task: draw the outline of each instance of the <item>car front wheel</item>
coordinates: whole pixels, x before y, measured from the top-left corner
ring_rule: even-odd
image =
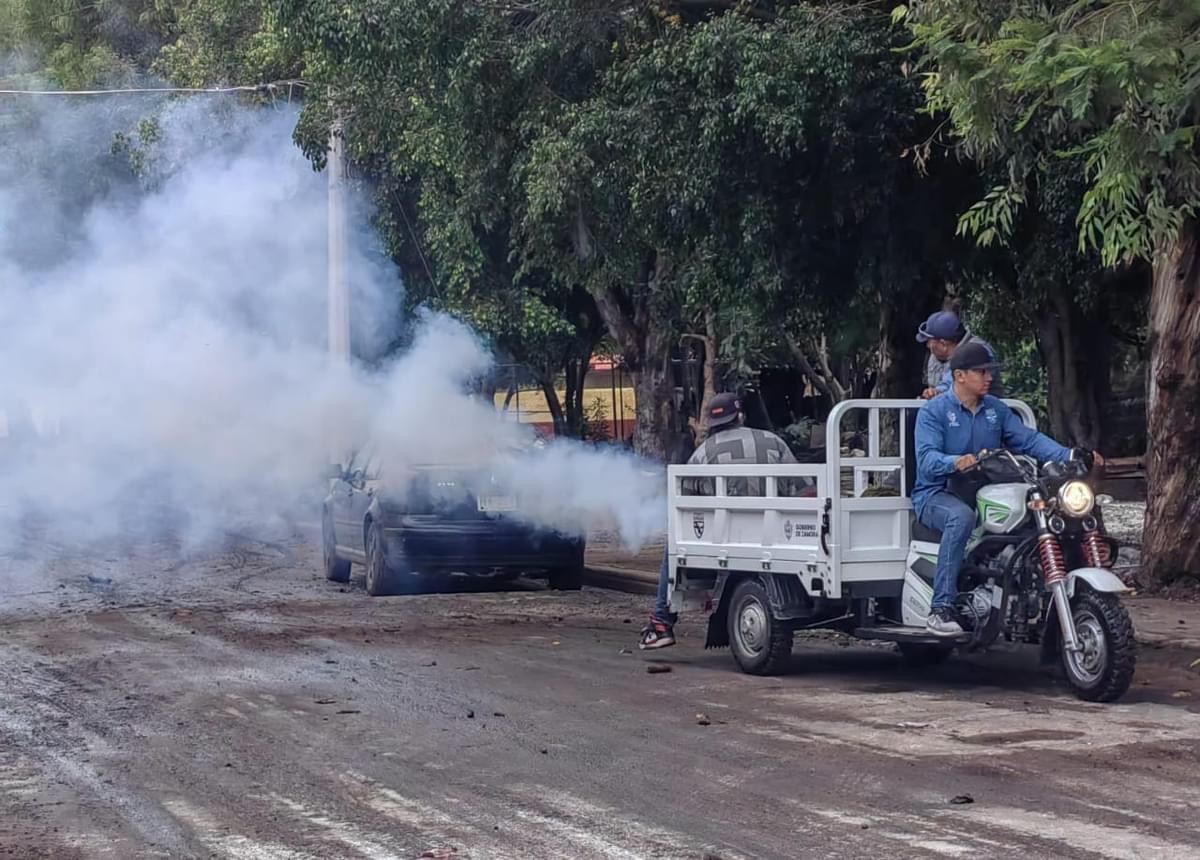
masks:
[[[385,596],[401,593],[414,577],[403,568],[399,559],[390,558],[382,527],[373,520],[368,523],[365,536],[366,562],[366,591],[372,596]]]
[[[322,543],[324,567],[326,578],[330,581],[341,583],[349,582],[351,576],[350,561],[339,557],[336,548],[336,534],[333,518],[329,510],[324,510],[322,520]]]

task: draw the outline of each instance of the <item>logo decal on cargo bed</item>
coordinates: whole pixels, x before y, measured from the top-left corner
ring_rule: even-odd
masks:
[[[693,516],[693,524],[694,532],[697,538],[701,538],[703,536],[705,529],[705,524],[704,513],[696,512]]]

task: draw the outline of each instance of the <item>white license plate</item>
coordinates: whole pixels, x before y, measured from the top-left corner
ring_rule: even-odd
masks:
[[[514,496],[481,496],[478,501],[478,507],[481,512],[495,513],[498,512],[509,512],[517,510]]]

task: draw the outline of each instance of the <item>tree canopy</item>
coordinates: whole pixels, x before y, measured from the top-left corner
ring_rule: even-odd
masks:
[[[636,447],[645,454],[673,457],[698,404],[681,400],[679,358],[702,357],[707,390],[753,384],[762,368],[785,367],[831,402],[847,396],[911,396],[920,390],[924,353],[912,338],[918,323],[945,302],[961,305],[971,326],[999,347],[1015,394],[1037,403],[1055,436],[1072,443],[1110,448],[1133,444],[1115,409],[1118,391],[1147,394],[1151,494],[1147,563],[1161,579],[1200,570],[1200,503],[1179,465],[1200,453],[1200,299],[1196,299],[1197,89],[1200,84],[1200,10],[1186,0],[915,0],[911,3],[696,0],[98,0],[0,0],[0,76],[36,72],[65,87],[161,77],[187,87],[304,78],[304,110],[294,136],[317,168],[323,167],[331,130],[343,137],[357,181],[374,193],[379,236],[402,272],[408,304],[439,308],[470,322],[505,360],[524,365],[546,393],[560,432],[580,433],[586,423],[582,391],[588,360],[597,350],[617,351],[633,375],[638,399]],[[135,161],[153,137],[153,124],[117,141]],[[1182,533],[1193,551],[1169,551]]]

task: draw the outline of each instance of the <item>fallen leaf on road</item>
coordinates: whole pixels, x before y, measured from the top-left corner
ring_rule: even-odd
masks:
[[[92,575],[87,576],[88,581],[97,584],[103,584],[107,585],[112,583],[112,579],[107,577],[103,577]]]
[[[474,719],[475,717],[475,712],[472,710],[468,710],[467,717],[469,719]]]
[[[633,654],[631,650],[626,648],[622,648],[618,653],[622,655],[626,655]]]
[[[1189,698],[1193,695],[1190,691],[1180,690],[1172,693],[1172,698],[1177,699],[1184,699]]]
[[[963,794],[956,796],[950,800],[950,803],[954,805],[965,805],[975,803],[973,796]]]
[[[672,671],[672,667],[661,664],[649,664],[646,669],[647,673],[652,674],[670,673]]]
[[[696,715],[697,724],[703,726],[707,726],[711,725],[711,720],[706,714],[701,713]]]
[[[921,729],[929,727],[930,723],[910,722],[902,722],[897,724],[897,728],[904,729]]]
[[[337,700],[335,699],[330,698],[326,699],[321,699],[315,700],[315,704],[324,705],[335,704]]]
[[[1197,668],[1200,664],[1200,658],[1198,658],[1189,665],[1189,668]]]
[[[496,711],[494,713],[493,711],[493,716],[497,717],[502,718],[506,717],[506,714],[502,712]]]
[[[452,847],[443,847],[431,849],[420,855],[422,859],[429,858],[429,860],[449,860],[458,856],[457,848]]]
[[[556,640],[552,642],[553,647],[554,646],[557,646],[561,644],[561,642],[557,640]]]
[[[337,715],[348,715],[359,714],[362,712],[360,710],[350,709],[344,709],[336,712]]]

